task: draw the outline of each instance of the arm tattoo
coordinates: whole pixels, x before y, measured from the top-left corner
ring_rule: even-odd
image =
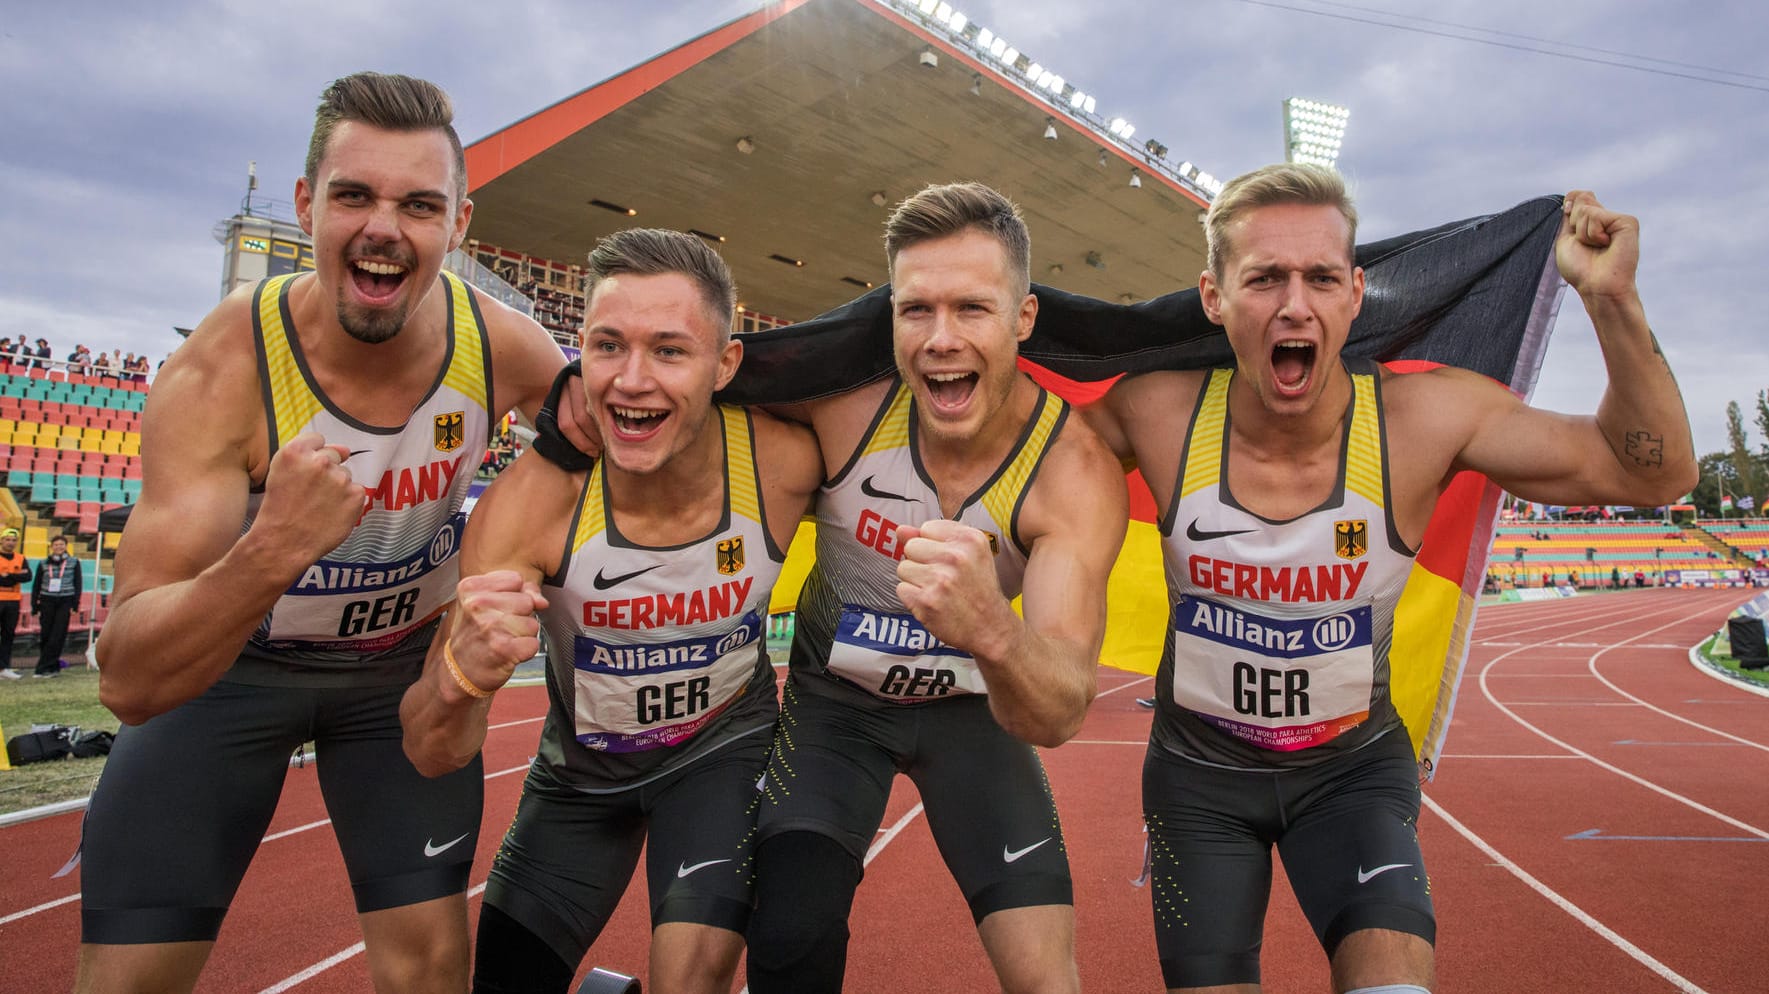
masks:
[[[1650,434],[1645,431],[1630,431],[1625,434],[1625,451],[1639,466],[1648,467],[1662,466],[1663,462],[1662,454],[1663,436]]]

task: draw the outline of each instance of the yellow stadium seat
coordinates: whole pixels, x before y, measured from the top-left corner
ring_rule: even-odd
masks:
[[[61,433],[61,426],[53,424],[44,423],[37,425],[37,434],[41,437],[58,437]]]
[[[68,434],[59,436],[56,441],[56,448],[63,450],[80,450],[82,439],[77,435]]]
[[[97,452],[101,451],[100,447],[102,443],[100,439],[89,436],[80,439],[79,446],[79,450],[90,452]]]
[[[121,537],[121,532],[105,532],[103,537],[104,541],[104,548],[113,550],[117,548]]]
[[[140,440],[138,435],[131,433],[132,437],[121,444],[120,454],[132,456],[139,456],[140,452]]]
[[[0,418],[0,434],[8,434],[14,431],[17,423],[12,419]]]
[[[118,455],[122,454],[121,442],[112,441],[105,441],[100,443],[100,451],[105,454]]]

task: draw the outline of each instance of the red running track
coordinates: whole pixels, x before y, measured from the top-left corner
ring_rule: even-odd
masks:
[[[1761,929],[1769,904],[1769,699],[1701,674],[1687,661],[1687,649],[1721,626],[1739,593],[1647,590],[1561,601],[1484,607],[1440,773],[1428,790],[1421,831],[1439,917],[1439,992],[1769,992]],[[1076,741],[1043,754],[1064,820],[1076,882],[1079,956],[1084,987],[1105,993],[1160,990],[1147,895],[1129,883],[1140,868],[1139,770],[1150,714],[1133,703],[1151,688],[1147,678],[1102,668],[1101,695]],[[324,815],[313,768],[291,770],[281,806],[225,926],[199,991],[367,991],[369,986],[341,861]],[[959,895],[943,869],[910,784],[900,779],[854,909],[849,991],[988,991],[994,981]],[[0,992],[67,991],[78,939],[78,877],[49,879],[75,846],[79,816],[64,814],[0,831]],[[487,810],[474,874],[473,911],[489,859],[514,809],[546,697],[538,686],[500,693],[486,750]],[[1327,991],[1325,961],[1280,877],[1268,919],[1264,964],[1267,991]],[[634,888],[588,959],[642,975],[647,925],[640,889]]]

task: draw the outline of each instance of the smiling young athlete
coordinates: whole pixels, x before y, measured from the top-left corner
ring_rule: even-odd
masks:
[[[484,994],[562,991],[616,907],[645,845],[653,930],[649,987],[664,994],[729,992],[749,915],[757,780],[767,759],[776,712],[775,676],[765,648],[765,623],[772,588],[797,525],[823,475],[820,453],[806,428],[711,401],[737,370],[743,347],[730,336],[736,291],[724,262],[696,236],[636,228],[605,238],[589,256],[582,386],[604,442],[598,466],[571,472],[528,452],[489,488],[467,529],[454,635],[404,701],[408,751],[421,770],[441,775],[479,752],[491,696],[537,648],[539,624],[547,630],[549,711],[515,821],[493,864],[480,920],[474,989]]]
[[[1056,746],[1076,733],[1094,693],[1094,674],[1104,631],[1106,579],[1127,527],[1125,481],[1116,461],[1058,398],[1045,392],[1016,368],[1017,346],[1032,330],[1038,305],[1028,291],[1029,237],[1016,207],[987,186],[964,184],[928,188],[898,206],[887,227],[896,376],[783,412],[812,425],[832,474],[817,497],[817,561],[799,601],[791,667],[758,825],[756,905],[749,933],[748,984],[755,993],[839,991],[843,979],[851,902],[897,772],[916,782],[943,857],[964,894],[1004,991],[1078,990],[1069,864],[1052,798],[1033,744]],[[1009,602],[1023,598],[1023,619]]]
[[[1300,903],[1331,960],[1334,991],[1418,994],[1433,985],[1434,914],[1415,829],[1420,799],[1414,753],[1387,687],[1395,608],[1437,500],[1457,472],[1476,470],[1523,499],[1556,503],[1662,503],[1694,484],[1695,468],[1686,413],[1636,294],[1638,225],[1581,190],[1567,195],[1556,252],[1561,274],[1583,298],[1605,356],[1611,384],[1594,418],[1534,410],[1493,380],[1451,367],[1400,376],[1339,354],[1362,303],[1364,276],[1352,259],[1357,215],[1337,173],[1318,167],[1277,164],[1227,183],[1208,214],[1209,266],[1199,277],[1204,313],[1223,328],[1236,357],[1233,368],[1127,376],[1085,414],[1109,445],[1143,471],[1158,507],[1172,614],[1157,681],[1157,711],[1144,771],[1144,807],[1151,848],[1155,931],[1165,981],[1172,990],[1250,993],[1259,990],[1259,952],[1275,844]]]
[[[98,648],[103,702],[125,723],[88,810],[85,827],[79,991],[192,990],[233,896],[274,812],[292,751],[316,739],[320,781],[354,890],[372,978],[378,991],[464,990],[467,980],[466,886],[482,808],[479,763],[436,781],[422,777],[402,754],[398,701],[420,670],[443,608],[454,595],[462,502],[496,423],[512,406],[535,416],[564,357],[538,325],[441,271],[444,256],[464,239],[472,210],[449,98],[431,82],[363,72],[333,82],[323,95],[294,204],[302,227],[313,237],[316,272],[274,278],[228,296],[165,365],[149,396],[143,424],[143,490],[117,552],[116,601]],[[589,444],[573,417],[561,425]]]

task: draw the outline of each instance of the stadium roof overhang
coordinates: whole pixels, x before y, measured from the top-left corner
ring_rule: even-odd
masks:
[[[881,235],[890,207],[928,183],[978,179],[1020,203],[1033,236],[1033,280],[1108,300],[1143,299],[1192,284],[1203,265],[1202,198],[1149,165],[1136,150],[1054,110],[1050,103],[930,25],[879,0],[777,0],[471,144],[466,153],[475,209],[472,238],[560,262],[581,263],[598,237],[635,224],[716,234],[749,309],[796,320],[813,316],[886,281]],[[1053,120],[1058,140],[1044,140],[1047,120]],[[635,211],[631,216],[595,205],[596,201]]]

